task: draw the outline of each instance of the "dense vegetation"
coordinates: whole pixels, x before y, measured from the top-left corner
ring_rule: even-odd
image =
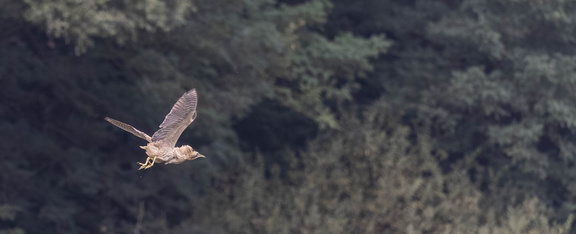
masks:
[[[502,233],[573,233],[576,188],[576,48],[576,5],[569,1],[466,0],[462,1],[338,0],[191,0],[88,1],[66,0],[0,0],[0,226],[0,234],[17,233]],[[144,160],[143,141],[108,124],[103,119],[106,115],[129,123],[151,135],[177,98],[192,87],[199,92],[199,116],[179,141],[191,145],[208,158],[171,166],[158,165],[140,172],[136,162]]]

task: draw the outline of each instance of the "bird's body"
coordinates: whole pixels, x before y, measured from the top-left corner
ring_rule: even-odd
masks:
[[[139,147],[146,150],[146,154],[151,158],[156,158],[156,162],[160,163],[164,162],[166,164],[179,164],[187,160],[192,160],[189,156],[199,153],[190,146],[188,145],[182,145],[184,146],[170,148],[166,147],[162,147],[162,145],[157,142],[152,142],[144,146]]]
[[[148,157],[145,163],[138,163],[141,165],[140,169],[146,169],[152,167],[155,162],[162,162],[166,164],[178,164],[188,160],[193,160],[204,156],[199,153],[187,144],[180,147],[175,147],[176,142],[184,130],[193,122],[197,115],[196,109],[197,101],[197,94],[195,88],[184,94],[175,104],[160,126],[160,129],[154,133],[152,137],[128,124],[106,117],[105,119],[112,124],[141,138],[150,142],[145,146],[140,147],[145,150]]]

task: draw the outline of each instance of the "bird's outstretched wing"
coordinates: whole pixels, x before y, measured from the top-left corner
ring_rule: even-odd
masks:
[[[105,120],[109,122],[117,127],[122,129],[133,134],[134,135],[145,140],[149,142],[152,142],[152,138],[145,133],[137,129],[130,125],[117,120],[106,117]]]
[[[152,139],[153,142],[161,141],[164,146],[170,147],[174,147],[178,139],[182,133],[192,122],[196,118],[197,114],[196,110],[197,102],[197,94],[195,88],[183,94],[175,104],[160,126],[159,130],[153,134]]]

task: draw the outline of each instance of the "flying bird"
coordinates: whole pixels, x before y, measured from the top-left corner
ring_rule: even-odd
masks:
[[[137,162],[142,166],[138,170],[147,169],[153,166],[155,162],[169,164],[179,164],[187,160],[192,160],[205,157],[188,145],[184,145],[180,147],[175,147],[177,140],[185,129],[193,122],[197,115],[196,109],[197,103],[197,94],[194,88],[181,96],[160,125],[160,129],[153,134],[152,137],[130,125],[106,116],[105,120],[118,127],[132,134],[149,142],[146,146],[139,146],[144,149],[148,157],[144,163]]]

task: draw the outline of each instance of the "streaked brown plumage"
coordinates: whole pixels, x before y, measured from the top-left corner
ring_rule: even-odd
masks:
[[[165,162],[165,164],[178,164],[188,160],[192,160],[205,157],[188,145],[184,145],[180,147],[175,147],[176,142],[184,130],[193,122],[197,115],[196,109],[197,103],[197,94],[194,88],[180,97],[162,123],[159,130],[154,133],[152,137],[128,124],[106,117],[105,120],[118,127],[130,133],[149,142],[146,146],[140,146],[145,150],[148,157],[145,163],[138,163],[142,166],[138,169],[146,169],[152,167],[155,162]]]

